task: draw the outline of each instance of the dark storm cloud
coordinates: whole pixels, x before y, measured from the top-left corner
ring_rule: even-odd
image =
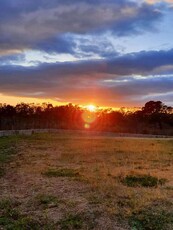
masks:
[[[73,0],[53,0],[49,1],[45,0],[14,0],[0,0],[0,7],[1,11],[0,20],[0,50],[5,50],[3,51],[14,49],[24,49],[41,48],[44,50],[51,50],[54,52],[61,51],[61,45],[64,49],[63,52],[71,52],[70,46],[66,51],[64,44],[67,43],[61,37],[56,41],[58,35],[61,36],[66,33],[82,34],[89,33],[99,33],[104,31],[111,30],[116,36],[124,36],[142,32],[145,30],[151,30],[156,22],[164,15],[155,5],[147,4],[148,3],[139,4],[125,0],[119,0],[115,1],[111,0],[96,0],[98,1],[84,0],[79,1]],[[70,45],[68,42],[67,46]]]
[[[64,98],[64,102],[68,100],[78,102],[83,101],[91,97],[99,98],[99,101],[107,100],[107,104],[121,100],[126,100],[133,101],[141,100],[148,95],[154,95],[172,92],[173,82],[173,49],[168,51],[154,51],[133,53],[122,56],[118,56],[113,59],[89,61],[46,64],[40,64],[39,66],[31,67],[26,67],[5,65],[0,67],[0,91],[5,94],[23,96],[35,94],[38,92],[42,92],[41,96],[47,98],[53,97]],[[158,75],[160,70],[160,77]]]

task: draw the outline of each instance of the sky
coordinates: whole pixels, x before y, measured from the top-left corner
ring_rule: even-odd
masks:
[[[169,106],[173,106],[173,0],[162,1],[154,0],[44,0],[0,0],[0,103],[16,104],[22,102],[33,102],[37,103],[48,102],[55,104],[71,103],[81,105],[92,104],[109,107],[131,107],[142,106],[149,100],[160,100]]]

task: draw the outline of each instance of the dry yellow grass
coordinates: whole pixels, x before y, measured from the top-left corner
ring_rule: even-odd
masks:
[[[48,220],[53,224],[51,229],[140,229],[147,229],[147,225],[143,223],[136,228],[130,221],[134,215],[139,213],[147,208],[153,207],[153,204],[168,211],[172,210],[173,186],[173,140],[167,139],[116,138],[103,136],[94,136],[86,132],[65,132],[62,134],[36,134],[29,137],[18,137],[15,139],[18,152],[13,161],[6,166],[6,174],[1,178],[0,193],[1,200],[10,199],[19,201],[18,209],[20,213],[23,213],[35,218],[40,221],[44,219]],[[141,186],[135,187],[130,187],[122,183],[122,179],[129,175],[150,175],[159,179],[164,178],[167,183],[150,188]],[[41,196],[46,205],[41,205],[37,198]],[[151,223],[151,229],[159,229],[156,223]],[[172,229],[171,220],[168,229]],[[49,176],[53,169],[53,176]]]

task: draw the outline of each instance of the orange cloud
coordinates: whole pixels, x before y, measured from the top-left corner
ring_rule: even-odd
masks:
[[[60,103],[54,100],[50,99],[44,99],[29,97],[20,97],[10,96],[2,94],[0,94],[0,103],[7,103],[11,105],[15,105],[19,103],[36,103],[41,104],[45,102],[48,103],[52,103],[54,105],[59,105],[63,103]]]

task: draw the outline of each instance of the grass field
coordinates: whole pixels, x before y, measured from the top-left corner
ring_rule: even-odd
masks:
[[[0,229],[16,230],[39,229],[72,229],[125,230],[129,229],[134,230],[173,230],[173,140],[169,139],[116,138],[104,136],[94,136],[89,133],[71,132],[64,132],[57,134],[35,134],[31,136],[24,136],[0,138]]]

